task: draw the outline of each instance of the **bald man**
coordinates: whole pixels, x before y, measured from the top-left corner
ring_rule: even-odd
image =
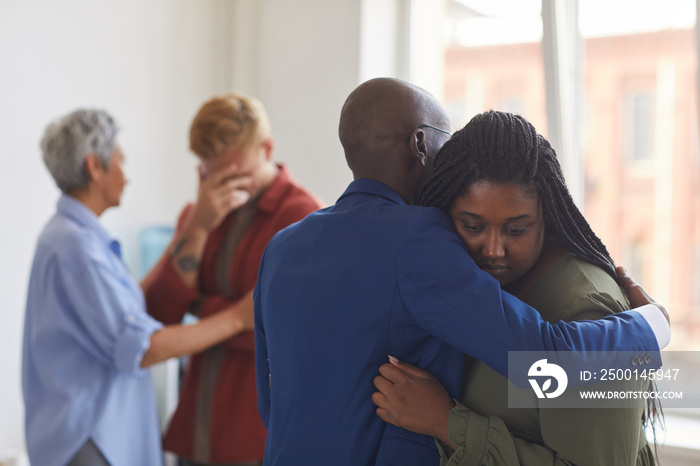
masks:
[[[508,350],[631,350],[636,347],[658,348],[668,342],[668,324],[661,309],[651,306],[598,321],[551,325],[544,322],[536,311],[500,289],[498,282],[475,265],[457,236],[447,215],[438,209],[411,205],[436,153],[449,136],[449,119],[439,102],[427,92],[400,80],[380,78],[365,82],[350,94],[341,112],[339,134],[354,180],[334,206],[321,210],[276,235],[269,244],[261,262],[255,296],[256,365],[259,411],[268,431],[264,465],[438,465],[439,458],[433,438],[419,435],[385,423],[374,412],[372,379],[388,354],[431,371],[455,398],[461,387],[463,353],[476,357],[506,376]],[[653,329],[659,328],[658,341]]]

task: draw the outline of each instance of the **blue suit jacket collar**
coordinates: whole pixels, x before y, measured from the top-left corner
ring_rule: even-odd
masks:
[[[376,180],[362,178],[352,181],[348,187],[338,200],[339,202],[346,197],[355,194],[367,194],[384,198],[389,201],[401,205],[406,205],[406,203],[401,196],[388,186]]]

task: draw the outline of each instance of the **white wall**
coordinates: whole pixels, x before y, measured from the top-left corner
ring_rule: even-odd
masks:
[[[362,0],[122,0],[118,1],[62,0],[0,0],[0,214],[3,218],[0,239],[4,255],[0,269],[0,351],[0,451],[23,448],[23,410],[21,402],[20,357],[26,286],[36,237],[53,210],[58,194],[41,161],[38,143],[47,122],[80,106],[97,106],[109,110],[123,126],[120,138],[127,160],[126,170],[130,180],[120,207],[104,214],[104,223],[123,240],[128,261],[136,268],[138,256],[135,245],[137,231],[147,224],[172,224],[182,204],[195,192],[194,159],[187,150],[187,130],[192,117],[204,99],[233,88],[257,95],[269,110],[277,145],[277,158],[289,164],[296,177],[330,204],[341,194],[351,177],[337,139],[338,116],[344,99],[360,81]],[[388,74],[378,65],[376,71],[364,65],[361,79]],[[378,9],[374,14],[374,27],[382,27]],[[392,47],[383,47],[386,56],[392,54]],[[396,18],[386,18],[389,24],[396,25]]]
[[[297,180],[309,187],[327,203],[333,203],[342,192],[351,179],[337,135],[338,116],[345,97],[359,84],[359,66],[360,2],[356,0],[268,0],[262,1],[238,0],[234,20],[234,31],[233,87],[255,95],[261,100],[269,112],[276,144],[276,159],[290,165]]]
[[[23,448],[23,413],[20,388],[20,358],[25,291],[35,240],[43,224],[52,213],[58,193],[41,161],[38,143],[46,124],[54,118],[80,106],[93,106],[107,108],[123,126],[120,138],[127,160],[126,170],[130,180],[121,207],[104,214],[105,224],[125,241],[132,263],[135,259],[133,243],[137,229],[151,223],[172,223],[184,201],[192,196],[195,188],[194,159],[187,151],[187,129],[191,118],[202,100],[227,88],[218,71],[225,60],[216,41],[220,31],[214,27],[224,0],[128,0],[95,2],[87,0],[0,0],[0,213],[2,220],[0,239],[4,253],[0,268],[0,351],[0,451]]]
[[[334,203],[351,179],[337,135],[338,118],[345,98],[360,82],[379,76],[391,76],[409,80],[427,89],[438,97],[442,96],[443,55],[442,50],[443,32],[441,25],[444,6],[441,0],[234,0],[233,16],[233,69],[231,73],[233,87],[259,96],[269,112],[277,145],[277,158],[292,167],[296,178],[329,203]]]

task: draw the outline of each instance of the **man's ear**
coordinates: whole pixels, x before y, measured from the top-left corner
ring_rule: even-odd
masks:
[[[95,181],[99,180],[102,175],[105,171],[99,159],[96,155],[91,153],[86,157],[85,161],[85,165],[86,171],[91,181]]]
[[[424,167],[425,167],[427,160],[427,148],[425,136],[425,132],[420,128],[415,129],[409,137],[409,148],[412,156]]]
[[[262,143],[262,147],[264,152],[265,161],[269,161],[272,160],[273,155],[274,151],[274,141],[272,137],[268,137],[264,139]]]

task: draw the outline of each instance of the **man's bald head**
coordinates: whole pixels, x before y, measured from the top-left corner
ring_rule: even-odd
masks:
[[[438,133],[427,135],[421,125],[430,125],[448,130],[450,126],[446,112],[436,98],[426,91],[407,82],[391,78],[376,78],[361,84],[348,97],[341,112],[339,128],[340,141],[343,146],[347,162],[355,178],[369,178],[385,183],[394,189],[406,199],[413,196],[423,178],[426,162],[428,165],[447,137]]]

